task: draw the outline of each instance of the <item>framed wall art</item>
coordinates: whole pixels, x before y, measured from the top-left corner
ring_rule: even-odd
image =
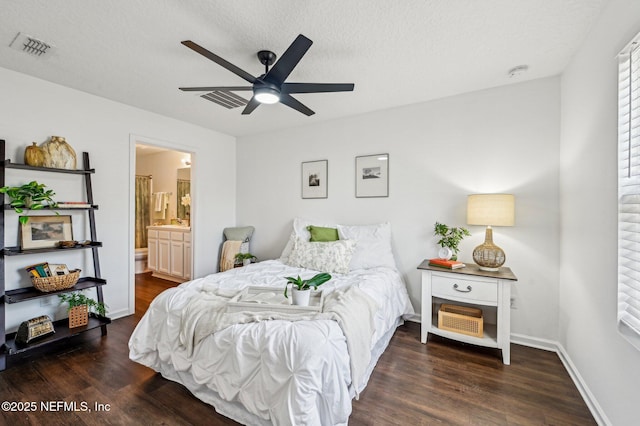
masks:
[[[302,189],[302,199],[327,198],[328,194],[327,190],[328,186],[328,160],[317,160],[319,161],[305,162],[302,163],[301,181]]]
[[[59,241],[68,241],[73,240],[71,219],[71,215],[62,215],[58,216],[29,216],[27,222],[21,225],[21,249],[48,248],[55,247]]]
[[[356,198],[379,197],[388,197],[389,193],[389,154],[377,154],[375,155],[360,156],[356,157]]]

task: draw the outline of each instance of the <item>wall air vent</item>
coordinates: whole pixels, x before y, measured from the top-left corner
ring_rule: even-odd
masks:
[[[245,106],[248,102],[247,100],[231,92],[221,91],[213,91],[200,96],[203,98],[229,109],[236,108],[241,106]]]
[[[10,47],[37,57],[48,57],[55,48],[52,44],[43,41],[22,33],[18,33],[14,38],[10,45]]]

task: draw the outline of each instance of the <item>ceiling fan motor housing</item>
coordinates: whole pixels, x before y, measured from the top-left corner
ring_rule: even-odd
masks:
[[[260,103],[270,104],[277,103],[280,99],[280,90],[277,86],[273,84],[263,80],[262,82],[255,82],[253,89],[254,95]]]

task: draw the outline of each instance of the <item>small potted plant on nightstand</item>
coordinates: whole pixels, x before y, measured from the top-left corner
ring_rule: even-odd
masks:
[[[72,292],[58,295],[61,304],[66,302],[68,305],[69,319],[69,328],[73,328],[83,326],[88,324],[88,320],[89,312],[92,312],[102,317],[106,316],[106,304],[94,300],[79,292]]]
[[[461,227],[450,227],[445,224],[443,224],[436,222],[434,226],[434,235],[439,236],[440,240],[436,243],[441,246],[441,250],[439,252],[439,257],[443,259],[447,259],[457,260],[457,254],[459,251],[459,244],[465,236],[471,236],[470,232],[465,228]]]

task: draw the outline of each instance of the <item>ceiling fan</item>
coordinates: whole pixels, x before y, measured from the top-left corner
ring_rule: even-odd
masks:
[[[266,50],[259,51],[257,55],[260,61],[265,67],[265,73],[256,77],[241,69],[190,40],[182,41],[182,44],[225,68],[252,84],[251,86],[201,87],[179,87],[183,91],[200,91],[213,92],[202,96],[212,101],[229,108],[246,105],[241,114],[251,114],[261,103],[270,104],[280,102],[308,116],[315,114],[312,110],[294,98],[291,94],[353,91],[355,84],[307,83],[290,83],[284,82],[313,43],[310,39],[300,34],[276,62],[276,54]],[[236,91],[253,91],[253,95],[248,102],[243,98],[231,92]]]

